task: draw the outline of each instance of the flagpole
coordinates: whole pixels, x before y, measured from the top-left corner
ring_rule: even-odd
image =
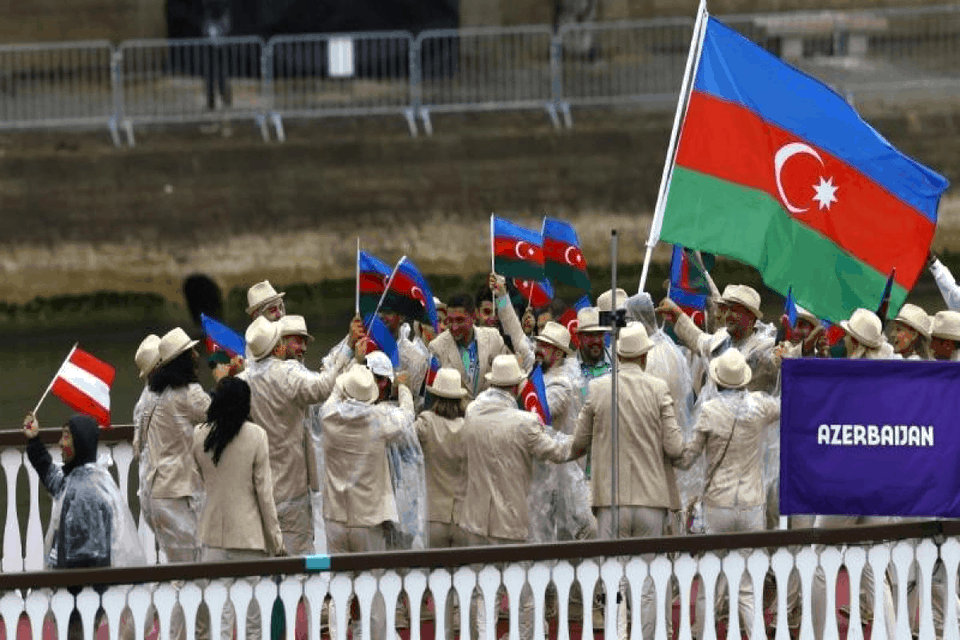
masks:
[[[490,235],[491,257],[491,273],[495,273],[495,242],[494,238],[495,216],[492,212],[490,218]]]
[[[58,377],[59,373],[63,366],[70,358],[77,349],[78,343],[75,343],[62,364],[55,374],[50,383],[32,412],[34,416],[35,416],[43,402],[51,390],[53,385]]]
[[[665,199],[672,177],[679,133],[689,100],[700,59],[699,55],[705,35],[707,11],[706,0],[701,0],[694,26],[690,49],[683,78],[676,112],[662,175],[655,211],[646,245],[646,251],[637,293],[643,292],[645,288],[652,251],[658,241],[665,208]]]
[[[366,325],[366,332],[369,332],[370,326],[380,310],[383,302],[388,291],[401,264],[407,260],[407,258],[404,254],[397,263],[385,285],[384,290],[378,302],[374,312],[371,316],[370,324]]]
[[[360,288],[359,284],[360,270],[360,240],[358,235],[357,238],[356,262],[355,275],[355,315],[359,315],[359,296]]]
[[[720,292],[714,281],[707,270],[701,252],[695,249],[694,254],[703,273],[710,289],[712,297],[716,298],[720,298]]]

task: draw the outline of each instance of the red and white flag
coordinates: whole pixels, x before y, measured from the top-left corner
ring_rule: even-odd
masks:
[[[102,426],[110,426],[110,389],[115,377],[115,368],[75,346],[61,366],[51,385],[50,391],[74,410],[91,416]]]

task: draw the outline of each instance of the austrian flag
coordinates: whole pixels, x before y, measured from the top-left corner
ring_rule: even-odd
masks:
[[[51,392],[74,410],[91,416],[102,426],[110,426],[110,389],[115,377],[115,368],[75,346],[61,366],[51,386]]]

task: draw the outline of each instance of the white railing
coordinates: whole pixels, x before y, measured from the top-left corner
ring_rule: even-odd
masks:
[[[0,611],[8,639],[16,638],[16,627],[24,614],[36,639],[47,615],[54,616],[61,639],[74,604],[80,612],[86,639],[93,640],[98,608],[102,607],[112,640],[118,637],[121,615],[128,608],[136,640],[141,640],[155,613],[162,639],[167,640],[177,604],[186,618],[187,638],[193,638],[201,602],[217,614],[228,601],[241,613],[255,601],[261,613],[262,638],[268,637],[274,603],[279,597],[287,620],[286,639],[293,640],[299,604],[304,600],[308,638],[319,640],[321,626],[330,626],[334,640],[345,640],[355,596],[364,639],[369,640],[375,597],[383,597],[388,640],[396,638],[398,601],[410,622],[410,637],[417,640],[433,623],[437,640],[443,639],[450,609],[443,606],[449,594],[459,606],[461,624],[453,625],[464,640],[471,640],[470,625],[464,623],[473,616],[484,640],[493,640],[505,630],[497,624],[506,615],[511,640],[521,638],[522,609],[532,603],[533,639],[543,639],[548,624],[556,624],[558,640],[569,640],[572,625],[581,625],[586,638],[602,630],[605,640],[643,638],[643,627],[652,625],[654,640],[691,639],[695,623],[688,614],[698,592],[705,595],[703,638],[717,638],[717,613],[712,602],[722,579],[729,584],[751,583],[753,590],[753,617],[740,623],[737,615],[728,615],[726,638],[764,638],[769,624],[763,603],[765,581],[775,598],[771,607],[776,640],[790,639],[787,621],[791,573],[799,577],[800,638],[822,637],[814,625],[817,590],[814,574],[822,569],[827,585],[836,585],[842,569],[849,575],[850,593],[859,593],[864,569],[869,566],[875,576],[891,576],[876,582],[868,600],[873,602],[872,639],[909,639],[913,628],[922,640],[941,636],[934,619],[934,599],[941,599],[945,640],[958,638],[956,587],[960,542],[944,535],[960,533],[957,523],[937,521],[839,530],[818,530],[520,546],[277,559],[235,564],[184,564],[132,569],[107,569],[11,574],[0,576]],[[861,623],[871,622],[856,597],[850,597],[848,638],[862,638]],[[582,622],[570,619],[568,603],[573,585],[578,585],[586,606]],[[820,587],[819,599],[825,611],[835,611],[844,593]],[[920,616],[914,620],[907,577],[916,569]],[[840,637],[837,616],[829,615],[822,633],[824,639]],[[593,629],[592,594],[600,595],[603,624]],[[896,613],[891,620],[883,603],[891,586]],[[940,559],[948,579],[936,584],[933,569]],[[654,592],[655,608],[642,607],[643,590]],[[209,620],[213,638],[219,633],[220,615]],[[84,587],[75,598],[66,588],[70,586]],[[307,573],[309,566],[321,568],[321,573]],[[89,585],[101,584],[102,595]],[[555,596],[557,607],[546,606]]]
[[[571,125],[570,106],[644,105],[656,109],[673,109],[679,88],[693,21],[683,17],[629,22],[524,26],[423,31],[415,38],[406,31],[278,36],[266,41],[256,37],[135,41],[122,42],[116,49],[104,42],[15,45],[0,46],[0,129],[108,126],[119,144],[118,123],[122,124],[131,145],[134,125],[248,119],[258,124],[266,140],[271,120],[279,140],[284,137],[282,118],[361,117],[389,114],[402,115],[414,136],[418,117],[430,133],[430,112],[545,109],[556,126]],[[960,53],[960,3],[937,6],[719,16],[735,29],[852,98],[897,100],[899,104],[933,102],[954,96],[960,77],[955,61]]]

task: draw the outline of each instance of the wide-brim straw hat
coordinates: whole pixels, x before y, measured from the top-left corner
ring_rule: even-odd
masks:
[[[393,364],[389,357],[382,351],[377,350],[366,354],[365,361],[367,367],[373,374],[382,376],[388,378],[392,383],[394,379],[394,369]]]
[[[614,293],[612,289],[606,291],[598,296],[597,301],[597,307],[600,311],[604,311],[608,312],[613,310],[614,306]],[[619,309],[625,308],[628,295],[622,288],[616,288],[616,308]]]
[[[755,315],[757,319],[762,319],[763,315],[760,309],[760,295],[751,287],[744,285],[734,285],[726,286],[719,302],[729,305],[732,304],[739,304],[745,307]]]
[[[254,359],[258,361],[266,357],[271,353],[281,337],[280,322],[271,321],[262,316],[258,316],[248,327],[245,333],[246,343]]]
[[[313,342],[314,337],[308,333],[304,317],[300,315],[286,315],[279,319],[281,336],[287,336],[294,335],[303,337]]]
[[[638,322],[632,322],[620,331],[617,343],[617,355],[623,358],[636,358],[648,352],[655,346],[648,336],[646,330],[642,324]]]
[[[187,333],[181,328],[177,327],[168,332],[160,339],[158,347],[159,359],[157,366],[165,365],[172,361],[182,354],[197,345],[199,340],[191,340]]]
[[[463,388],[460,374],[458,370],[453,368],[440,368],[435,377],[433,385],[427,385],[426,390],[434,396],[451,399],[461,399],[467,395],[467,391]]]
[[[604,325],[600,325],[599,320],[599,309],[595,307],[585,307],[578,312],[577,317],[577,333],[606,333],[610,331],[610,327]]]
[[[516,356],[511,354],[497,355],[493,360],[491,371],[485,374],[485,378],[489,384],[495,386],[508,387],[518,384],[523,381],[526,377],[520,367]]]
[[[931,335],[933,337],[951,340],[960,342],[960,312],[949,310],[937,312],[933,317]]]
[[[739,350],[730,347],[720,356],[712,360],[709,366],[709,374],[712,380],[719,386],[727,388],[741,388],[747,385],[752,377],[752,372],[743,355]]]
[[[570,347],[570,332],[565,326],[553,321],[548,321],[544,326],[540,333],[533,338],[538,341],[560,349],[567,355],[571,355],[573,351]]]
[[[285,292],[277,292],[267,279],[263,281],[255,284],[249,288],[247,293],[248,305],[246,309],[247,314],[251,314],[263,306],[267,304],[281,299],[285,296]]]
[[[930,318],[923,309],[915,305],[907,303],[903,305],[894,320],[903,324],[913,329],[929,340],[931,336],[932,322]]]
[[[804,308],[799,305],[796,305],[797,316],[798,320],[800,319],[804,319],[814,325],[820,325],[820,319],[814,314],[808,310]]]
[[[379,388],[372,372],[366,366],[355,366],[339,376],[337,382],[343,390],[347,397],[367,404],[373,404],[379,397]]]
[[[144,378],[154,370],[160,361],[159,349],[160,337],[154,334],[149,334],[141,343],[138,348],[135,355],[135,362],[139,371],[139,377]]]
[[[840,326],[852,337],[858,342],[869,349],[876,349],[880,347],[882,343],[882,324],[879,318],[870,310],[859,308],[854,311],[849,320],[840,321]]]

